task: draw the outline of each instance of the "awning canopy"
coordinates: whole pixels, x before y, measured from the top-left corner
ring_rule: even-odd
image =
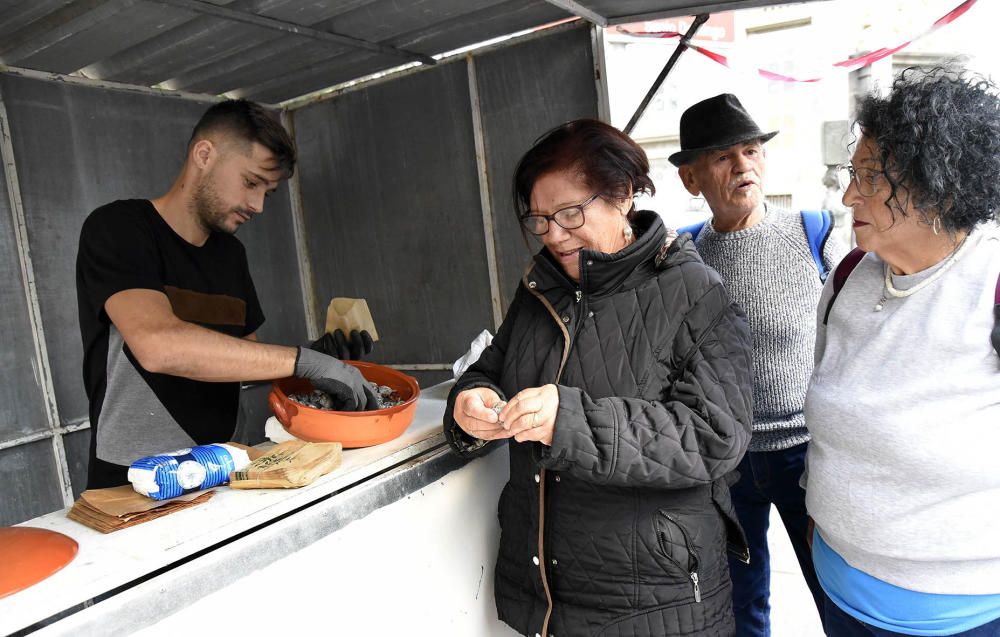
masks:
[[[769,0],[717,1],[673,0],[340,0],[320,2],[309,0],[35,0],[31,2],[0,0],[0,63],[8,66],[145,86],[154,86],[197,93],[235,95],[273,104],[411,62],[434,63],[431,56],[577,16],[604,25],[671,16],[731,10],[779,4]]]

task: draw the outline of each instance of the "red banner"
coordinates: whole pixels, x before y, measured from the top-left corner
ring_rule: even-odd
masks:
[[[912,43],[926,36],[940,28],[951,23],[970,9],[979,0],[966,0],[938,20],[925,31],[912,39],[890,48],[881,48],[863,55],[834,63],[834,67],[854,69],[866,66],[885,58],[903,49]],[[798,79],[763,69],[756,70],[764,78],[775,81],[807,83],[819,81],[823,78]],[[688,42],[686,46],[728,68],[732,68],[727,57],[697,45]],[[619,32],[638,37],[667,38],[681,38],[682,34],[674,31],[664,32],[632,32],[619,27]]]

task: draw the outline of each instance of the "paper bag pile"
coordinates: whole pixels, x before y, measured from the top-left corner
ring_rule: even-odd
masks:
[[[166,500],[153,500],[134,491],[130,484],[117,487],[84,491],[67,514],[68,518],[103,533],[109,533],[155,519],[182,509],[193,507],[206,501],[214,494],[213,490],[190,493]]]

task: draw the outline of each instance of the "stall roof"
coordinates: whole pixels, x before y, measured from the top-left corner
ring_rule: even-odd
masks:
[[[236,95],[274,104],[411,62],[433,63],[434,56],[484,41],[578,16],[603,25],[662,17],[756,7],[780,3],[766,0],[719,1],[677,0],[367,0],[93,0],[0,0],[0,63],[7,66],[144,86],[153,86],[195,93]]]

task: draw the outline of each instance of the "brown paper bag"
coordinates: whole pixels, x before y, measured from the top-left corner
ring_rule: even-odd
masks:
[[[136,492],[131,485],[124,485],[117,487],[83,491],[78,501],[82,502],[92,509],[104,515],[116,517],[145,513],[166,504],[191,501],[195,499],[201,492],[193,492],[165,500],[154,500]]]
[[[230,486],[235,489],[274,488],[294,488],[307,485],[339,466],[342,456],[342,444],[338,442],[328,443],[312,443],[299,440],[293,440],[279,444],[266,454],[255,460],[242,470],[230,473]]]
[[[185,508],[196,506],[210,499],[215,494],[213,490],[185,494],[172,499],[156,501],[135,492],[129,484],[117,487],[84,491],[68,513],[66,517],[103,533],[108,533],[152,520]]]
[[[379,337],[365,299],[357,299],[341,297],[332,298],[328,306],[325,331],[332,334],[336,329],[341,329],[346,337],[350,337],[351,330],[368,331],[373,341],[378,341]]]

